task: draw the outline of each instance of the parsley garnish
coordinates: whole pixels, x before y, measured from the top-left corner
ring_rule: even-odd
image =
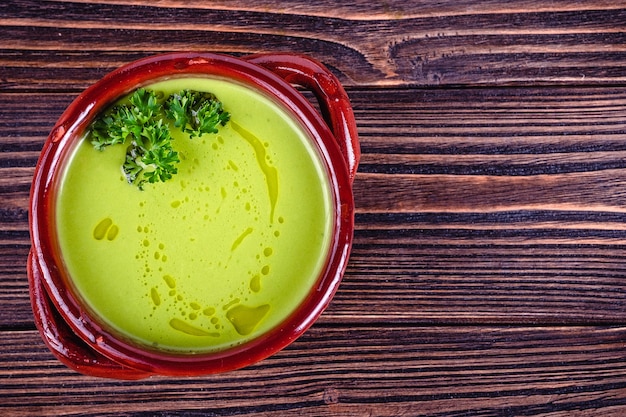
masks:
[[[217,133],[219,125],[225,126],[231,115],[224,110],[222,104],[213,94],[190,90],[184,90],[163,99],[153,91],[140,88],[129,97],[128,104],[114,106],[99,116],[91,125],[91,144],[98,150],[102,150],[111,145],[129,143],[122,169],[125,177],[129,184],[135,184],[139,189],[143,189],[144,184],[168,181],[178,172],[176,166],[180,161],[177,153],[172,146],[171,126],[189,134],[190,139],[208,133]]]
[[[201,93],[185,90],[177,94],[171,95],[165,103],[167,117],[173,121],[175,126],[179,128],[184,132],[188,132],[191,137],[200,136],[205,133],[218,133],[217,126],[226,124],[229,119],[229,113],[223,111],[222,103],[211,93]]]

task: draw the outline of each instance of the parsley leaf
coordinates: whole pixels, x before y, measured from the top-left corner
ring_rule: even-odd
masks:
[[[171,126],[189,134],[190,139],[208,133],[217,133],[219,125],[224,126],[230,118],[230,114],[223,109],[223,105],[213,94],[189,90],[184,90],[163,100],[162,95],[150,90],[139,88],[128,99],[128,103],[114,106],[99,116],[90,127],[91,142],[95,149],[102,151],[109,146],[129,142],[122,170],[128,183],[136,185],[141,190],[146,183],[165,182],[178,172],[177,164],[181,161],[172,145]]]
[[[179,128],[184,132],[188,132],[192,138],[208,133],[217,133],[219,124],[223,126],[229,121],[230,113],[224,111],[222,104],[213,94],[187,90],[184,90],[179,93],[171,95],[165,103],[165,109],[167,117],[173,121],[174,126]]]

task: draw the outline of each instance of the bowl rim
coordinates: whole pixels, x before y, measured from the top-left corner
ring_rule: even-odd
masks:
[[[45,143],[35,169],[31,190],[29,224],[31,239],[33,262],[39,269],[43,286],[55,308],[74,333],[97,352],[124,366],[151,373],[165,375],[195,375],[228,371],[255,363],[281,350],[303,334],[328,306],[338,287],[346,268],[354,229],[354,205],[351,182],[346,164],[334,135],[322,117],[305,97],[290,84],[268,69],[235,57],[211,53],[192,53],[181,52],[151,56],[125,65],[110,73],[81,93],[67,108],[55,125]],[[194,354],[184,354],[166,351],[158,351],[127,342],[108,330],[82,306],[80,301],[64,281],[63,267],[60,263],[53,217],[56,198],[56,184],[68,152],[94,117],[115,101],[142,86],[167,79],[208,75],[222,77],[260,90],[279,103],[294,117],[318,147],[319,155],[327,171],[334,210],[331,242],[325,263],[318,278],[301,305],[277,326],[266,333],[241,344],[223,350]]]

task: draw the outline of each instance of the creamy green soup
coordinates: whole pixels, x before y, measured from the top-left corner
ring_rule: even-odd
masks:
[[[247,87],[222,80],[206,78],[185,78],[160,82],[146,87],[169,95],[187,88],[215,93],[232,119],[216,134],[207,134],[192,139],[173,129],[174,147],[180,157],[177,174],[168,182],[145,185],[143,191],[127,183],[120,169],[128,145],[114,145],[102,151],[95,150],[86,137],[75,149],[61,178],[56,210],[59,243],[64,262],[77,294],[99,319],[120,335],[142,345],[179,352],[197,352],[219,350],[254,338],[278,325],[298,306],[317,279],[329,248],[332,224],[331,194],[324,166],[302,128],[270,99]]]

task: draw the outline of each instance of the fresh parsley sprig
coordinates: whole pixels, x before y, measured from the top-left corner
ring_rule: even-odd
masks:
[[[165,182],[178,172],[176,165],[181,161],[172,145],[171,126],[189,134],[190,139],[209,133],[217,133],[219,125],[224,126],[230,118],[230,114],[223,109],[223,105],[213,94],[190,90],[183,90],[164,99],[156,92],[140,88],[129,97],[128,104],[117,105],[104,112],[91,125],[91,144],[100,152],[110,145],[129,143],[122,169],[127,182],[141,189],[147,183]]]
[[[171,95],[165,103],[166,114],[169,119],[173,120],[174,126],[179,128],[184,132],[188,132],[192,138],[207,133],[217,133],[218,129],[218,124],[224,126],[230,117],[229,113],[223,111],[222,103],[211,93],[200,93],[188,90],[184,90],[179,93]]]

